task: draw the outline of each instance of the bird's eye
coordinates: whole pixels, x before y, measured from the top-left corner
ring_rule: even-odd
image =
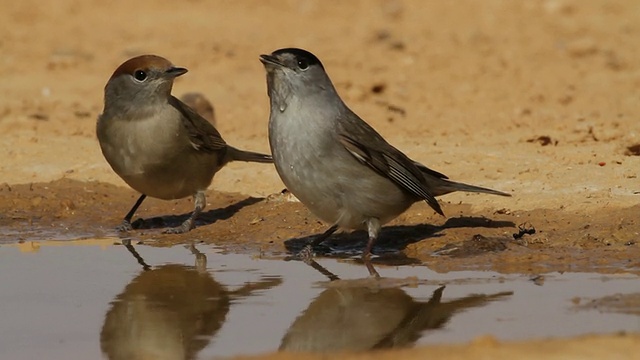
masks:
[[[305,59],[299,59],[297,63],[299,69],[304,70],[308,69],[309,65],[307,60]]]
[[[137,81],[141,82],[147,79],[147,74],[145,71],[141,70],[136,70],[134,73],[134,77]]]

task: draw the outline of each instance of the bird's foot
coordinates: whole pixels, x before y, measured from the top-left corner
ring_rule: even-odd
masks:
[[[313,261],[313,254],[314,256],[312,245],[308,244],[294,256],[298,257],[297,258],[306,263],[309,264]]]
[[[127,232],[136,229],[140,229],[146,227],[145,220],[141,218],[139,218],[132,222],[128,220],[124,220],[121,224],[116,227],[116,231],[121,232]]]
[[[130,221],[128,220],[123,220],[123,221],[120,225],[116,226],[115,230],[118,232],[127,232],[133,230],[133,227]]]
[[[312,246],[309,244],[304,247],[298,252],[293,254],[293,255],[285,257],[284,261],[302,261],[308,264],[312,263],[314,261],[313,258],[313,250]]]
[[[188,232],[194,228],[195,224],[194,220],[190,218],[185,221],[179,226],[172,228],[167,229],[162,232],[165,234],[182,234]]]

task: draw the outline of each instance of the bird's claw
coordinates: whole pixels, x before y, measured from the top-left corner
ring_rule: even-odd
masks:
[[[167,229],[162,232],[165,234],[182,234],[188,232],[194,228],[194,223],[195,222],[190,219],[188,219],[179,226]]]
[[[306,245],[305,247],[296,254],[296,257],[302,261],[308,264],[312,262],[314,253],[313,254],[313,249],[311,245]]]
[[[127,232],[133,230],[133,227],[129,220],[123,220],[123,221],[120,225],[116,226],[115,230],[118,232]]]
[[[302,261],[306,263],[306,264],[310,264],[313,260],[313,252],[312,245],[308,244],[298,252],[293,254],[293,255],[285,257],[284,261]]]

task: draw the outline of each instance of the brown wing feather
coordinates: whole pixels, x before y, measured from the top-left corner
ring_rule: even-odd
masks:
[[[442,209],[432,193],[425,185],[424,176],[414,162],[403,153],[385,141],[376,131],[363,121],[356,119],[360,121],[350,121],[340,122],[338,139],[345,149],[359,161],[368,166],[379,174],[388,178],[413,195],[426,201],[439,214],[444,215]],[[357,116],[352,113],[345,116]]]
[[[183,114],[183,123],[187,131],[189,139],[196,150],[210,153],[227,148],[227,144],[222,138],[219,132],[208,121],[203,118],[192,109],[173,96],[171,96],[169,100],[171,104]]]

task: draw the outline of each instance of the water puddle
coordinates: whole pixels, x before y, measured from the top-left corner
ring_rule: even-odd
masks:
[[[93,358],[126,359],[139,358],[170,359],[183,358],[196,359],[260,353],[281,349],[320,352],[414,346],[418,344],[464,342],[486,333],[505,340],[557,337],[582,334],[640,330],[640,286],[636,275],[605,275],[589,273],[552,273],[534,276],[475,271],[437,273],[421,265],[375,266],[382,277],[378,280],[368,277],[367,269],[356,261],[319,258],[313,267],[301,262],[224,253],[209,245],[162,247],[114,245],[115,239],[28,242],[0,246],[0,305],[0,359],[63,358]]]

